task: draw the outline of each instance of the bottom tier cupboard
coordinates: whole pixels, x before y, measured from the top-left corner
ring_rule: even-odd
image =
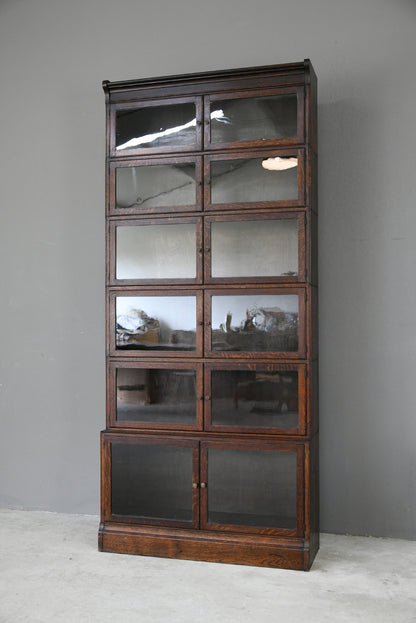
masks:
[[[313,532],[310,520],[317,522],[312,501],[314,491],[305,487],[305,480],[315,483],[316,478],[310,478],[316,451],[316,443],[285,442],[236,438],[228,441],[214,437],[200,440],[193,437],[120,433],[102,433],[102,481],[111,484],[102,491],[104,514],[100,537],[103,550],[118,552],[297,569],[309,569],[317,546],[317,534]]]

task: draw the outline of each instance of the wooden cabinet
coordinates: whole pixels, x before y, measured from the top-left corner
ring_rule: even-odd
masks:
[[[302,63],[122,82],[105,82],[107,125],[106,190],[107,206],[107,419],[102,436],[102,499],[99,547],[105,551],[309,570],[319,545],[318,518],[318,376],[316,233],[316,78],[309,60]]]

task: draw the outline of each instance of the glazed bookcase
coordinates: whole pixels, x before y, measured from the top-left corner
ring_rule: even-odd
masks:
[[[102,551],[309,570],[319,546],[318,511],[318,365],[316,244],[317,210],[316,77],[309,60],[299,63],[103,84],[106,99],[107,329],[107,427],[101,434],[101,517],[99,547]]]

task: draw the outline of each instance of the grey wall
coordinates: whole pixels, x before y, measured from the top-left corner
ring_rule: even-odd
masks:
[[[0,138],[1,272],[0,340],[1,348],[0,379],[1,428],[0,439],[0,502],[2,506],[98,513],[99,454],[98,433],[104,424],[104,101],[101,79],[114,80],[312,59],[319,77],[320,235],[322,529],[326,531],[416,538],[415,410],[416,334],[416,276],[415,101],[416,4],[411,0],[226,0],[151,0],[70,0],[2,0],[0,7]]]

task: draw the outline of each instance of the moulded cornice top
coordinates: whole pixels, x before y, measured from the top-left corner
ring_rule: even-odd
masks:
[[[104,80],[102,84],[103,88],[106,93],[128,91],[133,89],[174,85],[196,83],[201,83],[213,80],[223,80],[239,78],[254,78],[266,75],[278,75],[282,76],[287,75],[304,74],[304,78],[305,82],[309,82],[309,74],[311,70],[313,71],[310,59],[306,59],[302,62],[282,64],[214,71],[157,77],[147,78],[135,80],[113,81]]]

